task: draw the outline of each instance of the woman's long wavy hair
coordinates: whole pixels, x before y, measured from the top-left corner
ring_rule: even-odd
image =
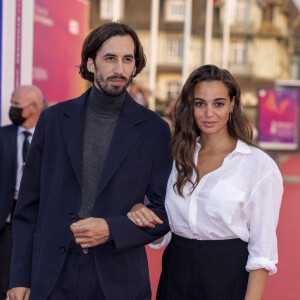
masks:
[[[246,116],[242,110],[240,101],[241,97],[241,91],[239,85],[229,71],[217,67],[213,65],[204,65],[192,72],[183,87],[174,109],[175,125],[174,134],[171,141],[171,153],[174,160],[178,174],[177,179],[173,187],[175,191],[177,189],[178,194],[183,197],[183,189],[186,183],[190,182],[192,185],[191,194],[201,179],[197,167],[194,162],[194,153],[196,145],[196,140],[197,136],[201,136],[201,132],[196,123],[194,117],[194,89],[197,84],[204,81],[221,81],[227,88],[231,102],[235,96],[233,112],[227,123],[229,135],[237,139],[239,139],[250,145],[256,146],[252,141],[252,133],[250,124]],[[192,179],[193,171],[197,173],[197,178],[193,183]]]

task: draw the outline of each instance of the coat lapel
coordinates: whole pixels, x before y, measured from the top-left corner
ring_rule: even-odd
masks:
[[[141,134],[135,125],[141,122],[145,119],[143,114],[139,106],[131,97],[127,92],[126,95],[122,111],[119,117],[108,153],[104,168],[101,175],[100,182],[97,193],[96,197],[98,197],[101,193],[122,162]]]
[[[71,100],[68,106],[64,110],[66,118],[62,124],[62,129],[66,147],[70,160],[78,181],[81,188],[82,172],[82,167],[83,145],[84,122],[85,112],[85,106],[86,100],[90,92],[89,88],[83,95],[78,98]]]

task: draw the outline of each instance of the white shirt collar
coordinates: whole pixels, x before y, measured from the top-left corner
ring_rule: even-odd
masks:
[[[249,154],[251,153],[251,149],[249,145],[242,141],[243,140],[238,139],[237,144],[235,148],[232,153],[237,152],[245,154]],[[201,148],[201,144],[199,143],[200,139],[200,137],[199,135],[196,139],[196,145],[195,152],[198,152]]]
[[[33,127],[29,129],[27,129],[20,125],[19,127],[18,125],[18,135],[22,134],[24,131],[28,131],[29,132],[33,135],[35,127]]]
[[[235,147],[234,152],[239,152],[245,154],[249,154],[251,153],[251,149],[250,146],[241,140],[239,139],[237,142],[236,149]]]

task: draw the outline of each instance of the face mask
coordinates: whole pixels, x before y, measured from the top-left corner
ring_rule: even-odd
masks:
[[[20,108],[11,106],[10,109],[9,114],[10,120],[11,118],[12,123],[18,126],[22,124],[26,121],[26,120],[27,119],[22,117],[23,108]]]

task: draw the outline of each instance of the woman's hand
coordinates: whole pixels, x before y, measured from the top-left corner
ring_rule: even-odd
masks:
[[[128,218],[137,225],[141,227],[147,227],[154,228],[156,224],[163,224],[163,221],[151,210],[144,205],[140,203],[138,203],[132,207],[130,212],[127,215]]]

